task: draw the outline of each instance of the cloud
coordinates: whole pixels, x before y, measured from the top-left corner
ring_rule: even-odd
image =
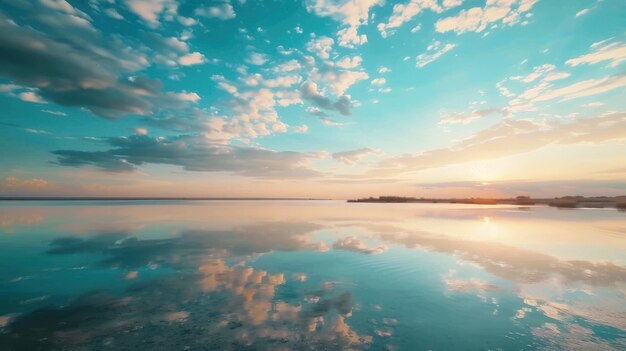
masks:
[[[444,18],[437,21],[435,25],[436,31],[442,33],[453,31],[459,34],[469,31],[477,32],[481,32],[487,28],[490,24],[500,22],[504,25],[511,26],[520,22],[520,17],[531,9],[538,0],[488,0],[484,8],[476,7],[461,11],[458,15]]]
[[[308,161],[317,155],[292,152],[279,152],[263,149],[213,144],[202,136],[183,135],[175,137],[152,137],[145,135],[133,135],[126,137],[114,137],[106,139],[105,143],[113,148],[103,151],[57,150],[51,152],[57,156],[57,165],[74,167],[93,166],[109,172],[129,172],[144,164],[162,164],[179,166],[188,171],[231,172],[238,175],[262,178],[293,178],[312,177],[322,175],[306,166]]]
[[[159,26],[160,24],[159,20],[162,13],[165,13],[166,17],[176,15],[178,4],[172,0],[126,0],[126,4],[129,10],[145,21],[149,26],[154,28]]]
[[[345,69],[350,69],[355,68],[361,65],[362,61],[362,57],[357,55],[351,58],[349,57],[344,57],[344,58],[340,60],[335,62],[335,66]]]
[[[277,73],[286,73],[296,71],[301,69],[302,68],[300,64],[297,60],[291,60],[284,63],[273,66],[272,70]]]
[[[416,65],[418,68],[422,68],[430,63],[434,62],[436,60],[446,53],[450,51],[456,47],[456,44],[447,43],[443,45],[441,42],[435,40],[428,46],[426,52],[421,54],[416,57]]]
[[[0,15],[0,73],[22,86],[37,90],[37,94],[44,100],[67,106],[82,107],[97,115],[108,118],[115,118],[130,114],[145,115],[151,114],[156,108],[179,108],[184,106],[184,102],[162,93],[160,81],[137,75],[136,72],[150,65],[146,54],[133,48],[119,37],[107,38],[93,28],[75,24],[68,16],[59,12],[46,13],[46,22],[31,21],[28,26],[22,26],[14,21]],[[155,36],[153,43],[162,43],[158,50],[181,50],[178,42]],[[34,8],[33,15],[42,9]]]
[[[349,164],[350,165],[355,164],[365,157],[371,155],[380,153],[379,151],[369,148],[363,148],[359,149],[333,153],[332,156],[334,159],[345,164]]]
[[[467,124],[475,120],[497,113],[503,113],[502,109],[492,108],[482,109],[470,111],[469,113],[449,113],[443,116],[438,123],[439,125],[462,124]]]
[[[124,17],[114,8],[108,8],[103,11],[106,15],[112,18],[119,20],[124,20]]]
[[[575,17],[579,17],[584,15],[588,13],[591,10],[588,8],[584,8],[586,9],[581,10],[576,13]]]
[[[393,12],[387,23],[381,23],[376,27],[380,32],[382,37],[385,38],[389,35],[388,31],[398,28],[403,24],[409,21],[423,10],[428,9],[436,13],[442,13],[442,8],[438,5],[436,0],[411,0],[405,4],[395,4],[393,7]]]
[[[587,143],[599,143],[611,140],[626,139],[626,113],[617,113],[612,115],[590,118],[580,118],[568,123],[556,120],[541,124],[527,120],[505,120],[447,148],[437,149],[415,154],[389,158],[380,161],[376,169],[372,170],[371,174],[399,174],[469,162],[494,159],[532,151],[553,144],[565,145]]]
[[[280,76],[273,79],[269,79],[264,81],[264,85],[271,88],[282,87],[289,87],[296,84],[300,83],[302,81],[302,77],[297,75],[293,75],[289,76]]]
[[[51,185],[49,181],[39,178],[23,179],[11,176],[5,178],[0,184],[0,190],[3,192],[9,192],[22,190],[27,191],[31,191],[35,189],[40,189],[49,187]]]
[[[345,95],[340,96],[334,103],[330,98],[326,97],[320,92],[318,90],[317,84],[312,82],[304,82],[300,88],[301,95],[304,99],[312,103],[317,107],[328,110],[336,111],[345,116],[351,115],[352,102],[349,96]]]
[[[334,44],[334,40],[329,37],[324,36],[313,39],[306,44],[307,51],[314,53],[319,57],[323,59],[329,59],[333,44]]]
[[[549,82],[567,78],[571,75],[566,72],[554,72],[556,66],[549,64],[545,64],[543,65],[534,67],[533,72],[525,76],[514,76],[509,79],[519,81],[525,83],[531,83],[541,77],[543,81],[547,81]]]
[[[350,236],[336,241],[333,244],[333,248],[339,250],[352,251],[369,255],[381,254],[387,250],[387,247],[383,246],[379,246],[374,248],[369,248],[365,243],[361,242],[358,238],[354,236]]]
[[[67,113],[59,111],[49,110],[45,110],[47,109],[41,111],[52,115],[59,116],[67,116]]]
[[[386,79],[384,78],[376,78],[371,81],[372,86],[373,85],[377,85],[381,86],[386,84]]]
[[[194,11],[195,15],[200,16],[211,18],[217,18],[223,20],[229,20],[235,18],[236,14],[233,7],[230,3],[231,2],[226,0],[219,3],[213,6],[199,7]]]
[[[595,64],[602,62],[609,61],[609,67],[616,67],[623,62],[626,61],[626,43],[622,42],[612,42],[610,38],[601,42],[597,42],[591,45],[591,52],[578,57],[567,60],[566,65],[573,66]]]
[[[259,66],[263,65],[267,62],[269,61],[269,56],[265,54],[261,53],[253,53],[255,52],[251,53],[250,54],[246,60],[247,63]]]
[[[23,101],[41,104],[45,104],[46,102],[38,95],[35,92],[29,91],[25,92],[23,92],[18,95],[18,97]]]
[[[205,56],[201,53],[197,52],[193,52],[182,56],[178,59],[178,61],[181,65],[186,66],[197,65],[206,62]]]
[[[509,102],[509,111],[529,110],[533,110],[535,103],[557,99],[564,101],[600,94],[626,86],[626,75],[617,75],[615,76],[608,76],[596,79],[591,79],[574,83],[558,88],[553,88],[548,82],[542,81],[537,85],[526,90],[514,99]]]
[[[330,17],[341,23],[342,28],[337,32],[338,44],[344,47],[353,47],[356,45],[361,45],[367,42],[367,36],[358,32],[359,27],[368,23],[369,11],[374,6],[381,5],[385,2],[381,0],[362,0],[358,1],[348,0],[307,0],[306,2],[308,11],[313,12],[320,16],[326,17]]]
[[[299,125],[301,126],[296,126],[293,128],[295,132],[300,134],[307,133],[309,129],[310,128],[306,125]]]

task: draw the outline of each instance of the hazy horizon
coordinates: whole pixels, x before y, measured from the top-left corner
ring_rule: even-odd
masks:
[[[16,0],[0,2],[0,196],[263,197],[331,198],[344,199],[384,195],[446,198],[585,195],[626,195],[626,74],[625,4],[622,0],[560,2],[541,0],[380,0],[228,1],[120,0],[114,1]]]

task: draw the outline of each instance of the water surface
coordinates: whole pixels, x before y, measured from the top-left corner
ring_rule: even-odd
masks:
[[[76,201],[68,202],[0,202],[0,350],[121,350],[128,349],[209,350],[347,350],[524,350],[541,349],[626,350],[626,213],[610,209],[559,210],[547,207],[484,206],[441,204],[351,204],[339,201]]]

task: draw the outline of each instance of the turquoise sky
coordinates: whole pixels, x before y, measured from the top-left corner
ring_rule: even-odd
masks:
[[[341,197],[379,195],[468,196],[598,194],[626,194],[626,3],[622,0],[588,1],[524,0],[299,1],[49,0],[0,0],[0,195],[266,196]]]

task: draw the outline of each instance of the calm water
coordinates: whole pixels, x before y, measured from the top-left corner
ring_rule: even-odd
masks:
[[[626,213],[612,209],[562,210],[545,207],[480,206],[433,204],[350,204],[339,201],[207,201],[95,202],[0,202],[0,350],[74,349],[87,350],[159,349],[176,350],[306,350],[310,349],[431,350],[512,350],[535,349],[626,350]]]

